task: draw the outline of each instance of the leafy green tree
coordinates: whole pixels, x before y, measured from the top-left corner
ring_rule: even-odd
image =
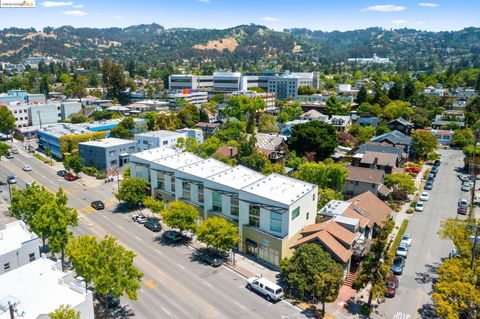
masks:
[[[405,97],[403,84],[401,80],[396,80],[398,81],[394,81],[394,83],[392,87],[390,89],[388,93],[390,99],[393,100],[403,100]]]
[[[282,123],[285,123],[296,119],[302,115],[303,113],[303,109],[302,111],[301,105],[298,101],[294,102],[295,103],[285,105],[280,112],[278,116],[278,120]]]
[[[351,105],[349,104],[345,101],[339,101],[338,102],[336,94],[329,97],[329,98],[326,102],[325,108],[325,112],[329,115],[347,115],[350,113],[351,109]]]
[[[46,74],[44,74],[41,79],[39,86],[39,92],[45,94],[45,96],[48,100],[49,96],[49,92],[50,90],[49,86],[48,75]]]
[[[72,114],[70,117],[70,122],[73,124],[89,122],[90,120],[89,118],[83,115],[79,114]]]
[[[3,142],[0,142],[0,159],[1,161],[1,156],[7,157],[6,156],[10,155],[10,146],[7,144]]]
[[[368,126],[362,126],[358,124],[354,124],[349,128],[349,133],[351,134],[358,139],[359,143],[362,144],[368,141],[373,137],[375,136],[376,129],[374,127]]]
[[[431,133],[427,131],[417,131],[412,134],[412,149],[419,158],[426,159],[427,155],[436,149],[437,145],[437,141],[435,137]]]
[[[95,276],[96,268],[96,264],[98,256],[96,255],[97,245],[97,239],[93,236],[84,235],[76,238],[72,238],[68,243],[66,247],[66,256],[70,261],[77,275],[83,277],[85,281],[88,285],[92,283]]]
[[[369,101],[368,93],[367,89],[365,85],[362,85],[359,90],[356,97],[356,102],[360,105]]]
[[[317,298],[322,304],[322,315],[325,315],[325,303],[335,301],[338,295],[340,287],[342,283],[342,277],[343,273],[339,272],[335,274],[326,271],[322,271],[314,276],[314,294]]]
[[[47,315],[51,319],[80,319],[80,312],[73,310],[70,305],[61,305],[56,309],[52,312]]]
[[[123,179],[118,193],[115,195],[118,200],[125,202],[128,206],[132,208],[139,204],[143,203],[146,197],[146,192],[148,185],[143,179],[139,178],[129,178],[127,179]]]
[[[347,177],[348,171],[343,165],[335,163],[326,163],[320,162],[318,163],[305,163],[301,165],[298,170],[294,173],[294,177],[309,183],[316,184],[320,189],[328,188],[337,191],[342,191]]]
[[[371,104],[367,102],[364,102],[360,104],[356,110],[358,114],[359,113],[361,114],[364,113],[369,114],[371,111],[372,106]]]
[[[161,214],[166,225],[172,228],[177,228],[180,232],[189,231],[195,231],[197,227],[197,222],[200,216],[199,211],[192,205],[182,201],[174,201],[169,204],[167,208],[162,211]]]
[[[124,119],[116,126],[117,127],[111,129],[110,132],[110,136],[112,137],[124,139],[133,139],[133,132],[135,128],[135,123],[133,118],[129,117]]]
[[[150,209],[153,213],[160,214],[161,212],[164,208],[164,202],[162,201],[157,200],[151,196],[149,196],[144,199],[143,204],[146,208]]]
[[[394,173],[396,174],[391,174],[385,177],[384,183],[387,187],[392,188],[396,190],[403,190],[407,192],[409,194],[413,194],[416,190],[416,188],[413,180],[408,174],[400,173]]]
[[[337,137],[337,132],[333,126],[319,121],[312,121],[302,124],[298,124],[293,127],[292,134],[289,140],[289,149],[296,151],[298,155],[304,155],[307,153],[313,153],[316,160],[322,160],[332,155],[338,144]]]
[[[101,70],[102,76],[102,80],[104,85],[107,90],[107,97],[111,99],[116,99],[122,103],[122,104],[126,104],[128,102],[129,96],[125,93],[127,88],[132,85],[127,81],[125,76],[123,67],[120,65],[110,61],[108,58],[105,58],[102,63]]]
[[[258,131],[262,133],[278,133],[278,127],[277,122],[275,116],[264,113],[264,114],[261,115],[259,120]]]
[[[404,90],[404,95],[405,99],[409,99],[416,94],[416,88],[414,83],[412,79],[410,78],[409,78],[405,81]]]
[[[217,151],[220,146],[222,146],[222,141],[221,143],[220,139],[215,136],[211,136],[211,137],[205,140],[204,143],[200,144],[196,149],[196,154],[201,157],[206,158],[211,156]]]
[[[35,215],[40,209],[43,206],[55,200],[54,195],[50,192],[43,186],[33,183],[33,184],[23,189],[12,188],[12,200],[9,209],[12,213],[15,218],[22,220],[28,225],[33,225],[33,219]],[[45,245],[45,241],[43,244]]]
[[[221,141],[226,142],[234,140],[239,140],[242,134],[246,133],[246,127],[245,122],[229,118],[225,124],[221,126],[217,134],[216,135]]]
[[[473,145],[474,143],[474,135],[472,130],[470,129],[459,129],[461,130],[456,130],[453,135],[451,143],[451,147],[456,148],[462,149],[467,146],[469,145]]]
[[[290,288],[297,292],[302,300],[311,300],[322,295],[318,286],[323,283],[319,280],[324,276],[320,274],[330,273],[339,284],[343,277],[343,271],[341,266],[325,251],[317,243],[309,243],[299,246],[290,259],[283,259],[280,264],[280,268]]]
[[[175,113],[161,113],[156,117],[155,124],[155,129],[166,130],[174,130],[180,127],[181,124],[179,119]]]
[[[226,251],[231,249],[239,243],[240,237],[238,232],[238,228],[231,223],[225,219],[220,217],[210,217],[201,223],[196,232],[199,240],[203,242],[208,246],[212,246],[216,249]]]
[[[184,107],[179,110],[178,115],[178,117],[180,122],[183,127],[192,127],[197,123],[200,121],[200,111],[197,106],[189,103]]]
[[[67,171],[72,171],[77,175],[82,171],[84,166],[83,164],[83,160],[77,155],[70,155],[64,159],[63,165]]]
[[[15,129],[15,123],[16,121],[14,116],[6,106],[2,105],[0,107],[0,132],[8,133],[12,133],[10,132]]]
[[[383,110],[382,115],[386,120],[390,120],[399,118],[403,118],[408,120],[414,114],[414,110],[410,107],[410,103],[402,101],[397,100],[393,101],[392,101],[385,106]]]
[[[143,117],[146,121],[148,131],[152,131],[155,130],[155,125],[158,114],[157,112],[146,112],[143,116]]]

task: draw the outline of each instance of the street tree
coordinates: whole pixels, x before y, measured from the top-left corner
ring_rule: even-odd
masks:
[[[412,134],[412,148],[415,153],[418,157],[422,159],[426,159],[427,155],[436,149],[437,145],[437,141],[435,137],[430,132],[426,131],[417,131]]]
[[[319,297],[320,292],[319,285],[323,283],[319,281],[318,276],[325,277],[320,274],[327,273],[331,274],[334,279],[328,278],[329,280],[341,282],[343,275],[342,267],[324,250],[317,243],[307,243],[298,247],[291,258],[283,259],[280,264],[280,269],[290,288],[298,293],[300,298],[304,300],[310,301]],[[331,297],[330,292],[327,297]]]
[[[10,155],[10,146],[7,144],[3,142],[0,142],[0,161],[2,156],[6,157],[6,156]]]
[[[164,202],[162,201],[157,200],[151,196],[148,196],[144,199],[143,204],[144,206],[149,209],[154,213],[159,215],[164,208]]]
[[[1,105],[0,108],[0,132],[11,134],[11,133],[15,128],[15,123],[16,121],[14,115],[10,111],[5,105]]]
[[[328,188],[338,192],[342,191],[347,177],[348,171],[343,165],[336,163],[331,162],[327,163],[322,162],[316,163],[312,163],[308,162],[310,163],[305,163],[299,166],[298,170],[294,173],[294,177],[309,183],[316,184],[320,189]]]
[[[77,176],[83,169],[83,161],[80,156],[76,155],[70,155],[64,159],[63,165],[67,171],[73,171]]]
[[[80,312],[73,310],[70,305],[60,305],[59,307],[54,310],[54,311],[49,313],[48,316],[51,319],[80,319]]]
[[[416,190],[416,188],[413,180],[408,174],[400,173],[396,173],[388,175],[385,179],[384,183],[386,186],[395,190],[401,190],[405,191],[409,194],[413,194]]]
[[[198,239],[203,242],[208,246],[214,247],[216,249],[226,251],[231,249],[239,243],[240,237],[238,233],[238,228],[231,223],[225,219],[220,217],[210,217],[202,222],[198,228],[196,232]]]
[[[467,146],[469,145],[473,145],[474,143],[474,135],[472,130],[470,129],[459,129],[454,132],[450,146],[454,148],[462,149]]]
[[[172,228],[178,229],[182,233],[185,231],[190,231],[194,232],[197,228],[197,224],[200,214],[198,210],[192,205],[182,201],[172,201],[166,209],[162,210],[161,214],[166,225]]]
[[[122,180],[119,192],[115,195],[118,200],[124,202],[131,208],[132,208],[139,204],[143,203],[146,197],[146,191],[148,186],[144,179],[138,178],[128,178]]]
[[[342,283],[342,277],[340,273],[334,274],[329,272],[323,271],[315,275],[314,276],[314,294],[317,298],[322,304],[322,315],[325,316],[325,303],[335,301],[338,295],[340,287]]]
[[[312,121],[302,124],[298,124],[293,127],[292,134],[288,141],[290,150],[295,150],[298,155],[301,156],[308,155],[307,153],[312,154],[312,157],[316,160],[322,160],[331,156],[338,144],[337,137],[337,133],[335,129],[332,125],[318,121]]]
[[[50,192],[43,186],[33,183],[33,184],[23,189],[12,189],[12,200],[9,209],[12,213],[15,218],[22,220],[28,225],[33,226],[33,219],[35,215],[41,208],[43,206],[55,200],[54,195]],[[43,244],[45,245],[45,241]]]
[[[93,236],[86,236],[80,236],[76,238],[71,239],[66,246],[66,256],[70,261],[77,275],[83,277],[87,285],[92,284],[95,276],[96,268],[97,257],[96,253],[97,247],[97,239]]]

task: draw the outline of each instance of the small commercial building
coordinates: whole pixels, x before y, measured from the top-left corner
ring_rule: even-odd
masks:
[[[175,147],[179,138],[181,137],[185,138],[185,134],[178,132],[174,131],[158,130],[160,131],[149,132],[137,134],[134,135],[135,142],[136,140],[138,150],[141,151],[152,149],[160,147]]]
[[[19,220],[6,224],[4,229],[0,230],[0,275],[27,264],[39,258],[40,256],[40,240],[38,236],[29,230],[24,222]]]
[[[192,104],[198,107],[200,107],[208,102],[208,93],[203,91],[195,91],[188,89],[184,89],[182,90],[168,91],[167,97],[169,104],[170,109],[176,109],[180,100],[184,100],[188,103]]]
[[[93,299],[92,292],[87,289],[83,278],[79,277],[75,278],[73,272],[65,273],[61,271],[60,261],[57,262],[47,259],[44,254],[42,257],[25,265],[0,276],[0,319],[10,319],[9,303],[15,306],[16,318],[41,319],[49,318],[48,314],[54,311],[62,305],[69,305],[75,311],[80,312],[80,319],[94,319]]]
[[[123,166],[129,162],[129,155],[136,152],[137,148],[137,141],[114,138],[107,138],[99,140],[84,142],[78,144],[78,154],[82,159],[85,166],[89,166],[109,172],[116,168]]]

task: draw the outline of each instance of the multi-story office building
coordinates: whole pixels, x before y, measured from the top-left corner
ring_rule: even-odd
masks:
[[[159,130],[160,131],[148,132],[134,135],[134,138],[137,143],[137,147],[140,152],[145,150],[152,149],[160,147],[175,147],[179,137],[185,137],[185,134],[173,131]]]
[[[22,103],[18,103],[12,102],[7,105],[7,107],[14,116],[16,121],[15,122],[16,128],[19,128],[26,127],[30,126],[30,105]]]
[[[242,76],[241,72],[214,72],[213,77],[213,93],[228,93],[238,91],[247,90],[247,78]]]
[[[22,104],[41,103],[45,103],[46,99],[45,94],[34,94],[28,93],[24,90],[8,90],[6,94],[4,93],[0,94],[0,105],[6,105],[10,103]]]
[[[284,100],[288,98],[296,99],[298,95],[298,89],[303,86],[310,86],[314,88],[318,88],[318,75],[316,72],[308,73],[290,73],[286,72],[284,75],[278,76],[269,77],[268,84],[268,92],[275,92],[278,99]]]
[[[178,103],[180,100],[184,100],[189,103],[193,104],[198,107],[200,107],[208,102],[208,93],[204,91],[194,91],[190,89],[179,90],[169,91],[167,96],[169,105],[170,108],[175,109],[178,107]]]
[[[132,140],[127,140],[115,138],[107,138],[99,140],[84,142],[78,144],[78,154],[82,159],[85,166],[89,166],[109,172],[116,168],[121,167],[129,162],[129,155],[137,151],[137,142]]]
[[[168,85],[169,90],[180,90],[185,89],[202,90],[204,91],[211,90],[213,86],[213,76],[211,75],[204,76],[188,75],[170,75],[169,78],[169,87]]]
[[[7,272],[27,264],[39,258],[40,256],[40,240],[38,236],[29,230],[24,222],[20,220],[5,224],[5,229],[0,230],[0,275]]]
[[[21,102],[9,102],[7,107],[12,113],[16,119],[16,127],[19,128],[31,126],[38,126],[56,123],[62,120],[68,119],[71,115],[80,111],[81,109],[81,104],[77,102],[57,102],[41,103],[29,104]]]
[[[61,108],[60,104],[54,103],[47,103],[45,104],[41,104],[31,105],[29,109],[29,117],[31,126],[42,126],[42,125],[58,123],[61,119]]]
[[[184,200],[198,208],[204,218],[211,216],[221,216],[238,225],[241,239],[238,249],[278,268],[280,260],[292,254],[291,246],[300,236],[300,232],[303,227],[315,223],[318,186],[276,174],[266,176],[241,166],[232,167],[213,159],[203,159],[191,153],[178,153],[171,156],[172,150],[167,148],[159,148],[131,155],[131,177],[143,177],[150,185],[152,195],[165,201]]]

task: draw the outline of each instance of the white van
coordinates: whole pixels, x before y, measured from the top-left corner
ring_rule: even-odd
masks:
[[[269,301],[277,301],[281,299],[284,295],[283,289],[278,285],[264,278],[252,277],[247,280],[247,289],[256,291],[264,296]]]

